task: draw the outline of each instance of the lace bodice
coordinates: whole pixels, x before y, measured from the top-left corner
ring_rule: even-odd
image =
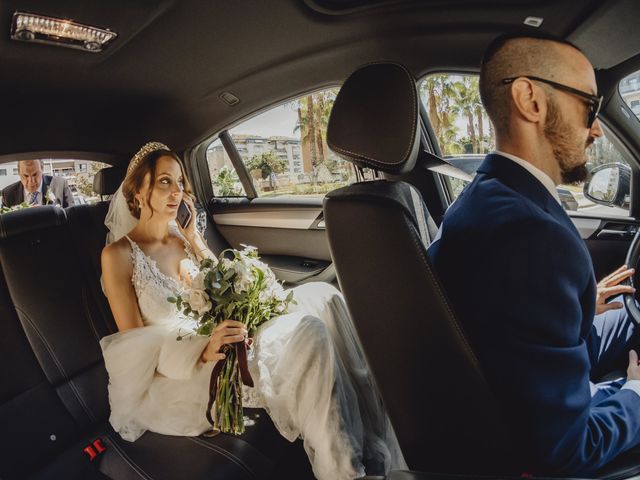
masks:
[[[180,282],[162,272],[157,265],[156,261],[151,258],[141,249],[137,243],[126,236],[131,245],[131,256],[133,267],[132,283],[134,287],[143,321],[145,325],[160,325],[172,328],[176,327],[193,330],[194,320],[187,317],[179,312],[174,304],[170,303],[167,299],[183,291],[185,286]],[[174,227],[170,229],[170,233],[183,241],[187,256],[186,261],[187,271],[192,277],[198,272],[197,261],[188,243],[177,229]]]

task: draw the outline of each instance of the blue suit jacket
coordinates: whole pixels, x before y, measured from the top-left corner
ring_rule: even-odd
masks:
[[[477,354],[509,425],[522,472],[571,474],[592,472],[640,441],[640,396],[630,390],[621,390],[597,405],[591,405],[589,378],[591,366],[585,341],[591,329],[595,308],[596,285],[591,260],[585,245],[567,214],[541,183],[526,170],[511,160],[492,153],[486,157],[473,181],[447,211],[442,227],[441,238],[429,248],[429,257]]]

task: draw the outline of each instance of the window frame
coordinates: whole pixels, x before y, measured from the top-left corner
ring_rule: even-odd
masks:
[[[211,183],[210,178],[210,172],[206,156],[206,151],[210,144],[220,139],[233,166],[245,191],[245,196],[229,197],[216,196],[212,185],[197,190],[206,195],[202,198],[208,198],[207,202],[217,199],[246,199],[250,201],[266,197],[259,196],[250,174],[245,165],[229,132],[234,128],[262,114],[308,95],[331,89],[340,89],[343,83],[332,83],[301,92],[296,93],[290,96],[267,105],[230,123],[230,124],[211,135],[187,152],[188,158],[194,159],[198,164],[197,178],[199,182]],[[296,196],[277,197],[296,203]],[[224,142],[228,140],[228,145],[234,147],[231,153]],[[302,150],[300,149],[299,155],[302,162]],[[223,142],[223,136],[229,139]]]

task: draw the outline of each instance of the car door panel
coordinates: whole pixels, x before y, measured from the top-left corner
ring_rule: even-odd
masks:
[[[322,199],[273,199],[267,198],[245,199],[226,199],[213,199],[211,205],[212,217],[220,233],[233,248],[240,249],[243,243],[257,247],[261,257],[273,270],[279,279],[292,284],[319,280],[331,282],[335,280],[335,275],[331,262],[331,256],[323,220],[322,207]]]
[[[585,242],[591,256],[597,281],[601,279],[623,264],[632,240],[638,227],[638,222],[633,218],[618,218],[614,219],[602,218],[591,218],[571,216],[573,222]]]

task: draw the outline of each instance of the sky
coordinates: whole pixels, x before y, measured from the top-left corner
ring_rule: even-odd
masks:
[[[286,104],[269,110],[250,119],[231,129],[231,134],[252,134],[265,137],[274,136],[285,136],[299,138],[299,131],[293,132],[297,122],[297,112],[291,104],[291,103]]]

